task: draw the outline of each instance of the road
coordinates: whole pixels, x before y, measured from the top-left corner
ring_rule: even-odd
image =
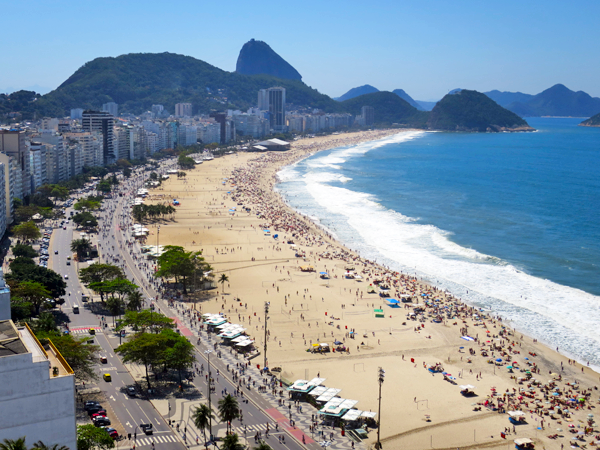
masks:
[[[50,267],[60,274],[68,276],[66,301],[62,308],[71,320],[70,327],[74,334],[87,334],[90,327],[96,327],[99,331],[94,340],[101,346],[103,355],[107,356],[108,363],[98,367],[98,374],[111,373],[112,382],[103,382],[101,376],[97,386],[105,393],[116,416],[128,432],[137,434],[136,448],[151,446],[151,440],[143,436],[137,426],[141,423],[151,422],[155,429],[152,439],[157,447],[168,449],[185,448],[181,440],[187,438],[188,447],[196,447],[196,436],[200,447],[204,446],[201,437],[189,422],[189,412],[173,409],[170,413],[174,427],[179,423],[179,430],[171,428],[150,401],[138,398],[129,398],[125,392],[126,387],[134,384],[134,380],[113,350],[118,346],[119,338],[111,331],[111,326],[100,329],[101,319],[89,310],[90,303],[82,304],[81,299],[83,289],[77,277],[78,263],[73,261],[67,266],[67,258],[74,231],[73,224],[69,221],[65,230],[60,228],[53,233],[50,248],[51,260]],[[131,179],[123,182],[121,187],[124,197],[116,195],[111,199],[105,199],[99,221],[102,230],[98,236],[102,262],[117,264],[123,268],[128,278],[140,287],[148,300],[154,299],[153,306],[164,315],[175,318],[176,314],[159,295],[147,278],[151,268],[144,274],[134,259],[136,253],[128,248],[127,242],[133,240],[126,227],[130,222],[128,202],[135,196],[135,190],[141,186],[141,179],[135,176]],[[319,448],[318,444],[290,421],[292,408],[288,406],[290,414],[282,415],[256,388],[248,389],[242,388],[243,396],[238,397],[244,421],[235,421],[232,425],[242,441],[255,445],[252,441],[256,432],[261,432],[264,440],[268,423],[270,432],[266,442],[275,449],[300,450],[304,448]],[[223,361],[213,352],[210,359],[215,380],[215,388],[211,398],[213,411],[217,417],[216,406],[223,392],[235,393],[238,385],[233,383],[228,364],[232,370],[236,360],[233,355],[224,355]],[[182,334],[187,336],[196,347],[198,366],[208,367],[206,351],[209,347],[214,350],[214,341],[204,332],[198,345],[198,331],[189,330],[191,326],[180,321],[178,325]],[[193,382],[197,389],[206,396],[208,392],[206,376],[195,376]],[[213,432],[214,436],[222,436],[226,424],[213,420]],[[79,304],[80,314],[73,314],[73,304]],[[112,324],[110,318],[106,318],[107,323]],[[189,427],[187,435],[182,431]],[[278,430],[273,429],[278,423]],[[306,444],[301,444],[304,437]],[[53,254],[58,249],[58,255]]]

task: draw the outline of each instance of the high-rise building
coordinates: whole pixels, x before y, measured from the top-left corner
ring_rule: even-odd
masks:
[[[133,126],[126,126],[122,127],[118,127],[116,135],[118,144],[118,159],[134,159],[134,131]]]
[[[164,110],[164,106],[159,104],[155,104],[157,105],[152,105],[152,106],[151,110],[154,117],[155,118],[160,118]]]
[[[114,125],[114,117],[108,113],[88,110],[83,112],[82,119],[82,127],[84,131],[93,132],[101,132],[103,139],[103,158],[104,164],[111,164],[115,162],[117,158],[117,149],[115,148]]]
[[[113,116],[114,117],[118,117],[118,104],[114,102],[109,102],[102,105],[102,110],[103,112],[107,112]]]
[[[374,108],[370,106],[363,106],[361,109],[361,113],[364,123],[365,126],[370,126],[374,124]]]
[[[15,159],[19,167],[20,172],[15,179],[15,183],[20,183],[20,187],[15,186],[14,192],[16,197],[22,200],[31,193],[30,168],[30,164],[29,149],[26,143],[25,132],[17,129],[0,129],[0,152],[5,153]]]
[[[76,109],[71,109],[71,111],[70,118],[73,120],[80,120],[82,119],[82,115],[84,110],[81,108],[74,108]]]
[[[31,190],[34,192],[47,181],[46,164],[46,147],[40,142],[31,141],[29,144],[30,146],[30,156],[31,178]]]
[[[20,172],[17,162],[15,159],[4,153],[0,153],[0,166],[4,174],[3,176],[4,180],[4,190],[0,196],[4,197],[2,201],[5,203],[6,217],[6,221],[7,225],[13,222],[14,208],[13,200],[15,197],[15,188],[17,184],[15,181],[17,172]]]
[[[10,287],[6,284],[3,272],[0,268],[0,321],[5,320],[11,320],[10,292]]]
[[[269,97],[268,90],[266,89],[260,89],[258,93],[258,109],[262,111],[268,111],[269,109]]]
[[[8,225],[8,211],[5,193],[5,190],[8,180],[5,179],[5,171],[2,163],[0,163],[0,236],[0,241],[3,237]],[[6,300],[3,295],[4,281],[3,275],[0,268],[0,320],[2,319],[3,313],[4,303]],[[6,318],[10,318],[10,295],[8,296],[9,312],[9,317],[3,317]]]
[[[0,321],[0,435],[4,439],[18,439],[26,435],[28,442],[36,442],[40,440],[46,443],[76,449],[76,432],[75,383],[73,371],[50,340],[45,348],[27,326],[17,328],[11,320]]]
[[[178,117],[191,117],[192,115],[192,104],[190,103],[177,103],[175,106],[175,116]]]
[[[270,128],[277,132],[284,132],[286,128],[285,110],[286,102],[286,93],[285,88],[281,87],[268,88],[270,122]]]
[[[99,132],[80,132],[76,133],[64,133],[62,137],[70,141],[76,142],[82,147],[82,164],[86,167],[92,167],[103,166],[103,135]]]

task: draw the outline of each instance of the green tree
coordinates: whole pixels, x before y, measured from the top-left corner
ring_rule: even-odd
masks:
[[[50,333],[58,331],[54,317],[52,313],[47,311],[40,313],[38,320],[32,323],[32,328],[34,333],[43,332]]]
[[[141,310],[143,301],[143,295],[140,291],[136,290],[134,290],[134,291],[128,294],[127,297],[127,310],[133,311],[137,311]]]
[[[13,229],[13,233],[16,237],[21,239],[27,242],[31,240],[36,240],[41,237],[41,233],[37,226],[36,226],[34,222],[30,221],[16,226]]]
[[[110,312],[113,317],[113,325],[115,325],[115,317],[121,313],[122,306],[123,306],[122,302],[119,298],[111,296],[107,299],[106,304],[106,305]]]
[[[191,169],[195,167],[195,163],[194,159],[191,158],[182,153],[179,157],[178,160],[178,165],[183,169]]]
[[[207,443],[206,434],[206,429],[208,429],[212,419],[215,419],[211,409],[205,404],[200,404],[200,406],[195,408],[192,414],[192,420],[197,429],[201,430],[203,434],[204,438],[204,442]]]
[[[51,292],[41,283],[33,281],[21,281],[15,290],[14,295],[21,298],[32,305],[35,311],[35,316],[40,314],[41,307],[46,301],[48,299],[52,297]]]
[[[224,273],[223,272],[219,278],[218,282],[222,284],[222,290],[224,294],[224,284],[229,281],[229,280],[228,276]]]
[[[254,450],[272,450],[272,446],[271,448],[264,440],[260,440],[259,443],[260,444],[252,449]]]
[[[64,186],[57,185],[53,185],[52,189],[50,193],[50,196],[56,199],[65,200],[69,197],[69,189]]]
[[[24,244],[16,244],[13,248],[12,252],[15,257],[23,256],[24,257],[30,258],[34,258],[38,256],[38,254],[30,245]]]
[[[125,178],[129,178],[132,174],[132,170],[128,167],[124,167],[126,168],[123,168],[123,174]]]
[[[35,205],[28,205],[26,206],[22,206],[15,209],[14,215],[17,222],[26,222],[31,220],[33,216],[40,212],[40,208]]]
[[[174,278],[178,284],[181,280],[183,287],[183,294],[187,294],[188,279],[194,276],[198,270],[203,272],[207,271],[209,267],[201,256],[201,252],[186,252],[183,247],[175,246],[166,246],[162,255],[158,259],[158,269],[155,273],[155,277],[168,278]]]
[[[115,448],[115,443],[111,436],[103,429],[97,427],[92,424],[77,425],[77,450],[92,450],[96,449],[105,450]]]
[[[2,443],[0,443],[0,450],[28,450],[25,443],[25,436],[14,440],[12,439],[3,439]]]
[[[183,336],[169,329],[161,330],[161,334],[166,340],[166,348],[164,356],[164,364],[168,367],[178,371],[180,385],[182,381],[182,371],[192,368],[195,361],[194,353],[195,349],[191,342]]]
[[[98,197],[89,196],[89,197],[80,199],[74,204],[74,209],[78,211],[93,211],[99,209],[101,206],[101,202]]]
[[[89,212],[82,212],[74,215],[72,219],[74,223],[80,226],[95,228],[99,224],[95,216]]]
[[[63,445],[54,444],[52,445],[48,445],[43,442],[43,441],[40,440],[33,444],[33,445],[32,449],[43,450],[69,450],[69,448]]]
[[[117,329],[119,330],[127,326],[131,326],[135,331],[145,332],[149,331],[157,333],[161,332],[163,329],[174,328],[174,321],[160,313],[154,312],[149,309],[145,309],[138,312],[131,310],[125,312],[124,318]]]
[[[79,274],[80,281],[91,289],[91,283],[101,283],[113,280],[117,278],[125,278],[125,275],[122,269],[117,266],[109,264],[94,263],[87,267],[80,269]],[[104,289],[95,292],[101,296],[101,299],[104,303],[104,296],[106,292]]]
[[[96,345],[87,344],[88,337],[76,338],[70,334],[62,334],[57,331],[50,332],[42,331],[36,331],[36,337],[42,341],[47,338],[52,341],[74,372],[77,380],[87,381],[96,379],[95,364],[100,347]]]
[[[70,250],[77,253],[77,257],[80,262],[88,255],[91,250],[91,246],[90,241],[84,238],[79,238],[81,239],[76,239],[71,242]]]
[[[112,189],[112,186],[109,180],[103,180],[99,182],[97,186],[97,190],[104,193],[110,193]]]
[[[239,442],[239,438],[237,434],[235,433],[231,433],[226,436],[223,440],[223,444],[220,446],[221,450],[244,450],[244,446],[243,444]]]
[[[145,368],[146,378],[149,389],[151,386],[148,371],[149,366],[161,360],[164,347],[164,340],[159,334],[145,333],[138,333],[126,342],[120,345],[116,350],[122,357],[124,363],[132,363],[143,364]]]
[[[237,399],[229,394],[227,396],[219,400],[218,404],[218,408],[219,414],[221,420],[227,422],[227,432],[229,433],[231,429],[231,422],[235,419],[239,417],[239,407]]]
[[[7,281],[17,283],[24,281],[34,281],[43,284],[51,293],[51,298],[58,298],[65,295],[66,284],[60,275],[52,270],[37,265],[31,258],[21,257],[17,257],[10,264],[10,271],[5,277]]]

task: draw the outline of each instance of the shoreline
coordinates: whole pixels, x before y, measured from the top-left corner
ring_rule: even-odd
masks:
[[[206,207],[206,214],[200,207],[188,223],[196,227],[204,254],[217,273],[227,273],[231,281],[219,288],[216,297],[201,305],[206,312],[229,311],[230,320],[237,322],[238,305],[227,300],[233,296],[251,307],[251,311],[261,311],[263,300],[270,299],[273,313],[269,327],[275,335],[269,349],[271,365],[283,367],[285,378],[313,378],[318,372],[329,378],[327,386],[344,388],[345,397],[360,400],[358,409],[374,408],[375,364],[385,367],[390,379],[402,380],[409,386],[410,396],[394,387],[398,402],[408,400],[407,405],[411,404],[415,393],[437,397],[426,402],[428,411],[438,428],[469,415],[469,422],[489,424],[492,433],[507,421],[505,415],[496,415],[493,420],[473,413],[469,405],[455,398],[445,381],[432,387],[429,378],[413,374],[419,364],[406,364],[404,353],[427,364],[443,361],[451,373],[458,373],[470,383],[489,384],[479,379],[479,374],[499,388],[499,392],[515,385],[511,378],[495,373],[477,354],[468,365],[461,360],[468,356],[458,345],[475,351],[479,346],[459,339],[451,318],[435,325],[427,318],[422,322],[412,322],[402,318],[407,310],[382,306],[388,318],[370,318],[375,303],[382,304],[383,300],[374,296],[363,298],[366,283],[346,280],[337,276],[345,264],[342,260],[351,260],[367,281],[377,274],[382,278],[392,272],[362,257],[335,239],[322,227],[289,206],[275,188],[279,170],[319,151],[380,139],[397,134],[399,130],[389,130],[380,134],[376,132],[334,136],[296,141],[288,154],[243,154],[227,156],[198,167],[188,174],[205,175],[206,186],[199,190],[197,204]],[[489,327],[488,339],[513,342],[535,354],[538,366],[560,371],[560,363],[565,362],[564,377],[586,378],[585,386],[595,384],[598,374],[588,369],[581,375],[576,375],[580,366],[566,366],[566,358],[545,345],[510,329],[502,329],[503,321],[486,319],[482,325]],[[382,409],[382,439],[413,448],[423,448],[415,442],[426,433],[427,447],[432,429],[427,426],[424,430],[415,412],[400,413],[402,426],[389,423],[390,414],[399,415],[393,405]],[[456,310],[473,336],[479,336],[481,323],[473,320],[474,308],[419,280],[399,276],[405,287],[430,291],[443,298],[443,302]],[[348,343],[349,354],[314,355],[303,351],[322,331]],[[161,230],[161,243],[181,244],[185,226],[167,224]],[[364,330],[363,337],[354,341],[326,323],[332,316],[342,324]],[[312,264],[317,272],[325,268],[333,274],[325,286],[317,276],[304,274],[297,267],[302,264]],[[305,251],[305,259],[294,258],[284,242],[291,231],[286,224],[296,227],[295,248]],[[224,217],[223,212],[237,204],[252,206],[252,213],[246,216],[237,211]],[[277,241],[258,232],[263,223],[283,236]],[[467,425],[457,425],[453,429],[455,446],[465,446],[459,435]],[[254,334],[259,348],[260,331],[257,324],[256,331],[248,326],[248,334]],[[291,337],[279,340],[279,349],[276,344],[278,334],[291,332]],[[166,185],[189,184],[191,176],[186,181],[169,181]],[[365,340],[367,344],[350,350],[350,341],[356,344]],[[324,258],[324,254],[339,252],[339,258]],[[177,216],[177,223],[183,223],[187,211]],[[305,287],[304,301],[299,298],[299,287]],[[191,188],[180,187],[178,194],[184,189],[187,196]],[[423,406],[415,397],[417,412]],[[295,301],[288,312],[288,299]],[[178,229],[169,236],[168,228]],[[203,232],[198,224],[206,222]],[[416,332],[416,323],[424,325]],[[323,308],[330,314],[323,318]],[[369,376],[364,367],[369,362]],[[210,201],[200,202],[201,195]],[[263,217],[256,220],[257,210]]]

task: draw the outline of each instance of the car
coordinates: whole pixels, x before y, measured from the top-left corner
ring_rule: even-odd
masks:
[[[111,420],[106,417],[104,417],[100,416],[93,420],[94,425],[97,427],[111,425]]]
[[[66,262],[66,265],[71,265],[70,261],[68,259]]]
[[[103,379],[108,382],[110,382],[112,380],[111,375],[110,373],[106,373],[103,375]]]
[[[147,423],[145,424],[143,423],[138,426],[144,431],[145,435],[149,435],[153,434],[153,428],[152,423]]]
[[[104,427],[104,430],[114,439],[118,439],[119,435],[117,431],[113,428],[109,427]]]
[[[103,364],[107,364],[107,358],[106,356],[102,356],[101,358],[100,356],[100,362]]]
[[[94,412],[102,409],[102,408],[101,404],[97,401],[86,401],[84,405],[84,409],[87,411],[91,411],[93,410]]]
[[[68,275],[66,273],[64,276],[65,279],[68,279]]]
[[[55,250],[54,254],[57,255],[58,255],[58,250]]]
[[[135,387],[131,386],[127,387],[127,394],[131,397],[136,397],[136,391]]]
[[[91,415],[92,420],[94,420],[97,418],[102,417],[106,417],[107,415],[106,411],[104,410],[99,410]]]
[[[63,230],[66,230],[67,229],[66,226],[63,226]]]

